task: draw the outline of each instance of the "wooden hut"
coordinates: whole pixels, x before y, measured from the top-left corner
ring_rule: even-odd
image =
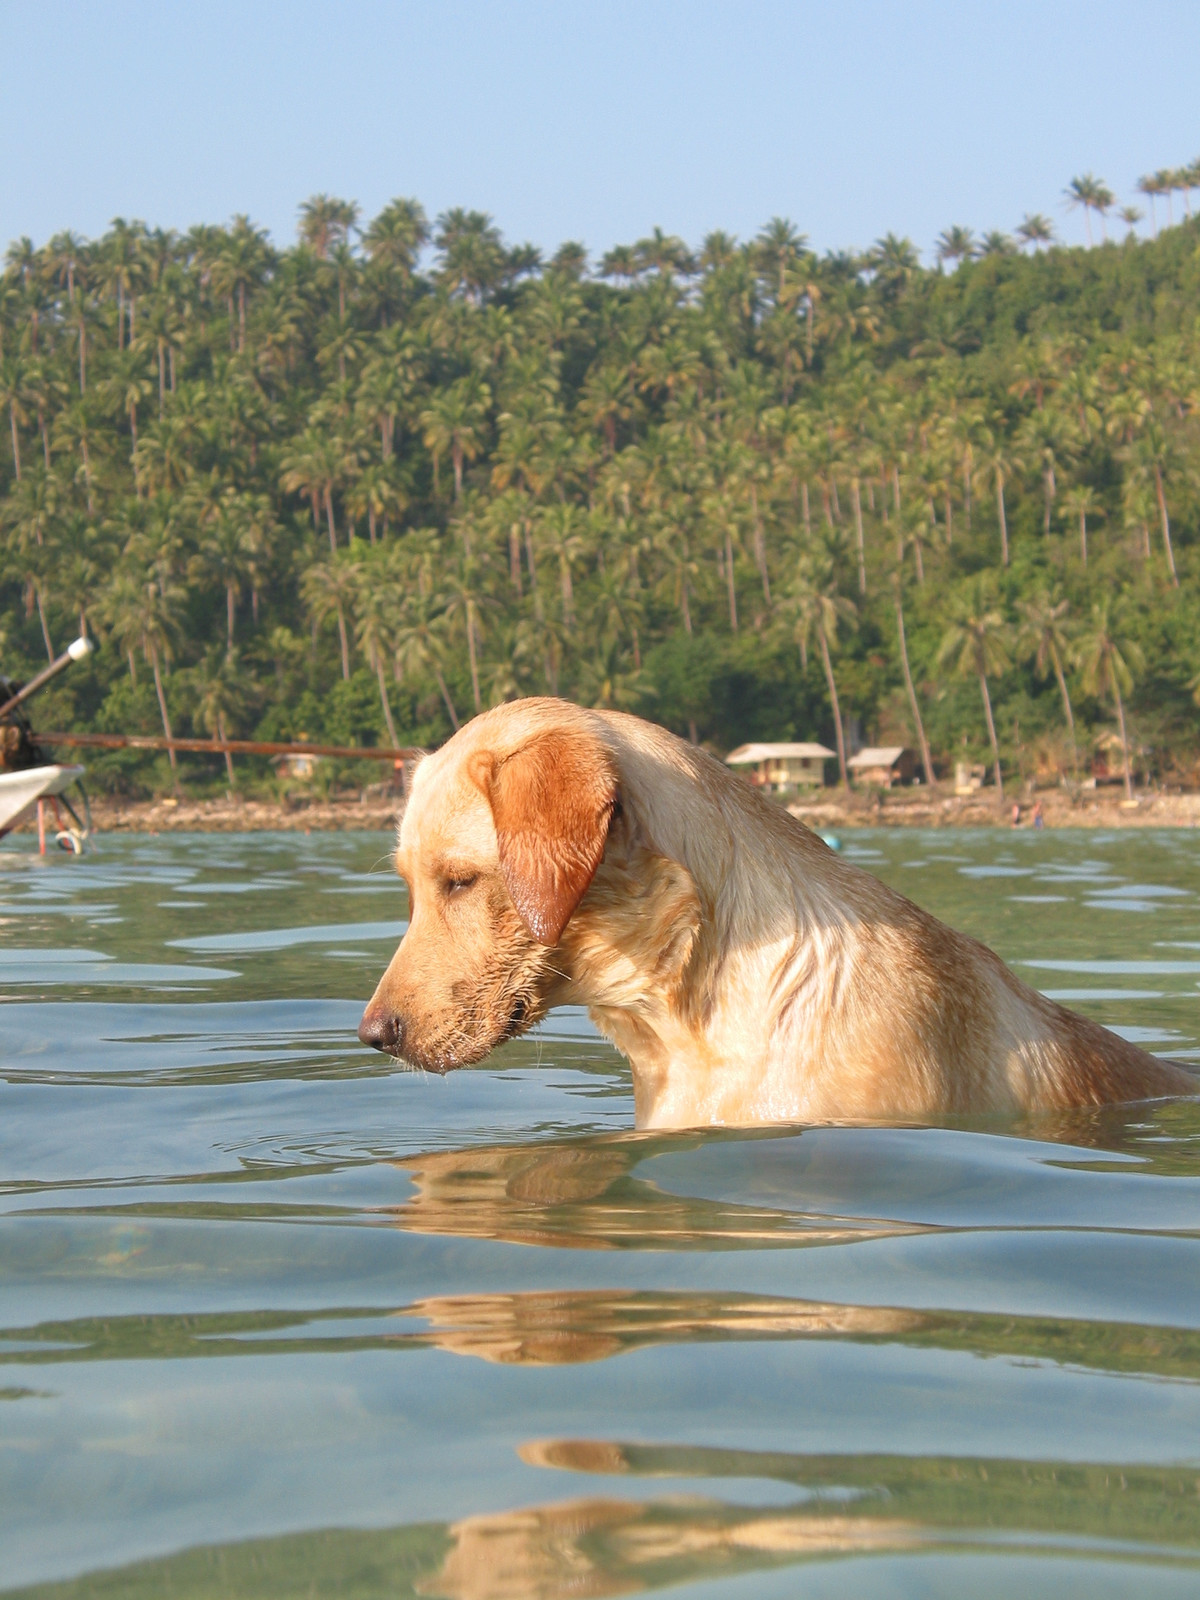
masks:
[[[868,783],[890,788],[898,783],[912,783],[915,775],[915,753],[905,747],[865,747],[847,762],[848,770],[855,779]]]
[[[800,787],[819,787],[825,784],[825,762],[835,758],[835,752],[817,743],[751,743],[739,747],[725,757],[727,765],[745,768],[750,782],[755,786],[776,793]]]

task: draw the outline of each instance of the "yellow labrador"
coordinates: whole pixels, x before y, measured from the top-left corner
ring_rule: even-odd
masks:
[[[1062,1108],[1196,1091],[1193,1077],[1033,992],[979,942],[952,930],[871,876],[840,859],[804,826],[703,752],[635,716],[583,710],[553,698],[505,703],[475,719],[418,767],[400,828],[396,867],[411,891],[411,925],[365,1012],[358,1034],[364,1042],[440,1074],[479,1059],[562,1003],[581,1004],[631,1062],[638,1127],[659,1128]]]

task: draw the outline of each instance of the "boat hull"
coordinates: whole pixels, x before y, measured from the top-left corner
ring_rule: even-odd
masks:
[[[11,773],[0,773],[0,836],[10,831],[32,814],[39,799],[61,794],[83,776],[85,769],[81,766],[52,764],[33,767]]]

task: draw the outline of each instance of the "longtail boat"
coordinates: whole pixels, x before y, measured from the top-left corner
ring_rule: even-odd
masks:
[[[72,663],[84,659],[93,649],[92,641],[82,636],[43,670],[23,684],[0,674],[0,839],[37,812],[39,823],[39,845],[45,851],[45,802],[49,801],[55,816],[55,841],[64,849],[79,855],[91,831],[87,797],[81,783],[85,770],[82,766],[58,764],[48,756],[30,722],[26,708],[31,697]]]

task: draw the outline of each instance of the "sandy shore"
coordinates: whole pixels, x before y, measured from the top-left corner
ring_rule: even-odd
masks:
[[[398,802],[396,796],[370,793],[325,800],[293,796],[286,802],[234,798],[122,801],[97,796],[92,803],[94,821],[99,832],[242,832],[276,830],[300,832],[392,829]],[[920,789],[895,790],[885,793],[854,792],[847,796],[829,788],[818,798],[792,803],[790,811],[818,830],[887,826],[953,827],[1010,826],[1014,798],[1007,798],[1002,809],[988,793],[962,797]],[[1194,827],[1200,825],[1200,793],[1141,792],[1133,802],[1127,802],[1119,788],[1070,792],[1062,788],[1037,792],[1046,828]],[[1021,826],[1031,824],[1033,799],[1021,798]]]

